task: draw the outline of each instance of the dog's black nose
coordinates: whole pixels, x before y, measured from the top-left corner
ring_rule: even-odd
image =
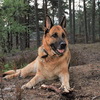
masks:
[[[60,49],[65,49],[66,45],[66,42],[61,42],[60,45]]]

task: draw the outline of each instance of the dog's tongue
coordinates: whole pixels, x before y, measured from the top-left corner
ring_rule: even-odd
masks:
[[[64,52],[64,48],[63,50],[56,49],[59,51],[57,52],[63,53]]]

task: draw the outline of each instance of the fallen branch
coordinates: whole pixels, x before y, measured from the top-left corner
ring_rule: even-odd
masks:
[[[71,93],[73,91],[73,87],[70,91],[71,92],[67,92],[63,91],[56,87],[51,85],[46,85],[45,84],[41,85],[42,90],[43,89],[47,89],[51,91],[53,91],[59,94],[65,95]]]
[[[45,84],[41,85],[42,90],[43,89],[47,89],[53,91],[57,93],[61,93],[61,90],[57,88],[56,87],[51,85],[46,85]]]

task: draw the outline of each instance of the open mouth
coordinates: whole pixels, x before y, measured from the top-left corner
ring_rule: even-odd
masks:
[[[65,50],[63,49],[59,50],[61,49],[58,49],[56,50],[60,53],[64,53]]]
[[[65,49],[55,49],[57,48],[53,45],[51,45],[52,50],[57,54],[60,56],[62,56],[65,51]]]

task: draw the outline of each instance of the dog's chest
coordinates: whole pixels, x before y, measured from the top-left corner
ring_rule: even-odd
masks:
[[[58,63],[44,63],[42,67],[41,65],[41,71],[44,75],[45,77],[50,78],[54,77],[58,75],[62,69],[63,65],[62,65]]]

